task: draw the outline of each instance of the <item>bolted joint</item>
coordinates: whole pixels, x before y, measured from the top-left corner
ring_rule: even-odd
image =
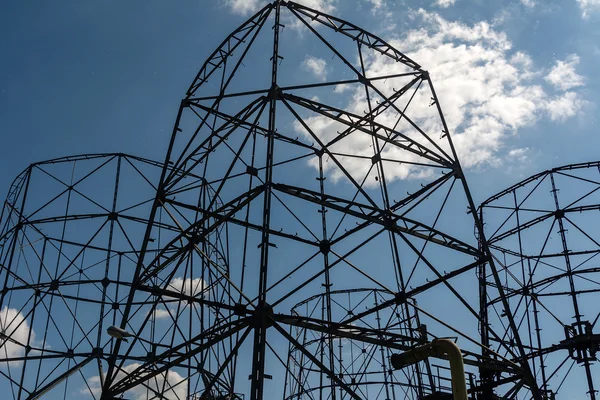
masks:
[[[247,166],[246,171],[249,175],[256,176],[258,176],[258,172],[259,172],[257,168],[251,166]]]
[[[56,278],[55,280],[52,280],[49,287],[49,290],[52,291],[58,290],[59,286],[59,282]]]
[[[266,329],[271,327],[274,323],[273,317],[274,315],[273,308],[267,303],[260,304],[255,310],[253,316],[252,325],[256,328],[262,328]]]
[[[247,314],[247,310],[248,311],[246,306],[240,303],[236,303],[234,306],[234,314],[238,316],[244,316]]]
[[[195,232],[192,232],[188,239],[189,239],[189,245],[192,250],[196,245],[202,244],[205,240],[205,235],[197,231],[193,231]]]
[[[163,188],[159,188],[157,191],[157,198],[156,198],[158,203],[157,205],[158,207],[162,207],[166,202],[166,194]]]
[[[378,153],[371,157],[372,166],[373,165],[374,165],[381,161],[381,153]]]
[[[383,217],[383,223],[387,230],[395,230],[396,228],[396,223],[394,219],[394,215],[390,212],[386,212],[384,216]]]
[[[407,301],[407,297],[405,292],[403,291],[396,293],[394,298],[395,302],[397,305],[405,303]]]
[[[103,355],[103,348],[101,347],[96,347],[94,349],[93,347],[91,354],[93,355],[91,356],[102,357]]]
[[[280,87],[276,85],[274,85],[269,91],[267,98],[269,100],[281,100],[283,96],[282,91]]]
[[[328,241],[330,240],[324,240],[320,242],[319,247],[321,253],[325,254],[325,255],[329,253],[331,248],[331,243]]]

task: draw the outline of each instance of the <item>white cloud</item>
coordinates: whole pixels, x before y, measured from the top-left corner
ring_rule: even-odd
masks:
[[[556,64],[545,78],[547,81],[559,89],[565,91],[584,84],[584,78],[576,73],[575,68],[578,64],[580,60],[578,56],[574,54],[569,55],[565,61],[557,60]]]
[[[384,0],[368,0],[371,4],[373,8],[373,10],[377,10],[381,9],[384,5]]]
[[[242,15],[247,15],[258,10],[259,5],[263,3],[261,0],[225,0],[225,3],[234,13]]]
[[[581,112],[585,102],[576,91],[556,95],[553,87],[544,82],[542,68],[537,68],[526,53],[514,50],[506,34],[484,21],[470,25],[446,20],[437,14],[420,10],[413,15],[425,27],[406,32],[403,36],[389,42],[428,69],[462,165],[467,168],[503,165],[503,160],[517,156],[510,144],[521,128],[533,126],[541,117],[561,122]],[[363,178],[372,165],[370,158],[374,154],[369,136],[358,133],[336,143],[334,152],[363,157],[363,159],[337,158],[354,177]],[[420,91],[415,96],[407,115],[435,140],[441,135],[441,122],[431,112],[429,91]],[[398,72],[398,63],[385,56],[372,55],[365,57],[367,76],[387,76]],[[304,121],[325,142],[332,140],[344,127],[339,123],[320,116],[312,116]],[[386,180],[427,177],[432,170],[403,164],[386,169]],[[368,107],[363,87],[353,86],[345,109],[361,116]],[[423,161],[388,145],[381,158],[409,161]],[[334,181],[344,175],[330,161],[324,166]],[[394,126],[395,115],[385,114],[376,117],[377,122],[387,126]],[[392,93],[393,82],[378,81],[377,86],[387,95]],[[576,58],[570,57],[564,65],[572,67],[576,64]],[[299,133],[308,134],[298,122],[293,126]],[[367,178],[367,185],[376,185],[376,176]],[[570,87],[578,82],[575,75],[570,75]],[[412,140],[418,140],[420,135],[412,135]],[[336,88],[336,93],[348,89]],[[311,160],[312,165],[316,166],[317,160]]]
[[[337,0],[299,0],[295,2],[310,8],[322,11],[326,13],[330,13],[334,11],[336,7]]]
[[[470,26],[459,22],[450,22],[437,15],[420,10],[419,14],[428,25],[428,29],[408,32],[406,39],[392,43],[404,48],[412,58],[428,68],[463,165],[469,167],[484,164],[498,164],[503,156],[499,152],[504,149],[505,141],[521,128],[532,125],[546,115],[555,120],[563,120],[574,115],[582,108],[584,102],[576,93],[553,100],[538,78],[542,72],[536,70],[530,57],[525,53],[512,51],[512,44],[504,33],[496,30],[485,21]],[[568,66],[574,66],[577,60],[573,57],[568,60]],[[563,107],[562,113],[557,110],[558,101]]]
[[[173,292],[179,293],[186,296],[197,297],[207,297],[209,289],[201,278],[195,278],[195,279],[176,277],[167,285],[166,290]],[[188,302],[171,296],[165,295],[163,299],[169,309],[158,307],[148,310],[147,314],[151,314],[155,320],[168,319],[176,319],[178,315],[178,305],[180,305],[184,308],[188,306]]]
[[[344,93],[349,91],[352,90],[352,85],[344,84],[346,85],[343,84],[339,85],[335,85],[334,89],[332,90],[336,93]]]
[[[171,318],[171,315],[175,315],[171,313],[166,309],[162,308],[156,308],[154,311],[154,318],[157,320],[162,319]]]
[[[235,14],[246,15],[256,11],[267,3],[263,0],[224,0],[224,4],[231,9]],[[296,2],[310,8],[322,11],[326,13],[330,13],[335,10],[335,5],[338,0],[296,0]],[[376,2],[379,0],[370,0]]]
[[[508,157],[517,161],[523,162],[527,160],[528,155],[529,151],[529,148],[517,148],[510,150],[508,153]]]
[[[176,277],[167,285],[166,290],[173,292],[179,293],[186,296],[199,297],[207,297],[209,289],[201,278],[195,278],[195,279]],[[165,295],[162,297],[169,309],[158,307],[148,310],[147,314],[151,314],[155,320],[168,319],[176,319],[178,311],[177,308],[181,304],[184,308],[188,306],[188,301],[181,301],[175,297]]]
[[[196,297],[207,297],[209,288],[206,287],[206,283],[200,278],[191,279],[175,278],[164,288],[172,292],[181,293],[182,295]],[[146,315],[153,314],[150,316],[156,320],[167,319],[176,320],[181,309],[178,310],[178,305],[184,308],[188,306],[188,301],[182,301],[175,297],[164,295],[163,299],[169,309],[160,307],[148,310]]]
[[[339,94],[352,90],[352,86],[348,84],[339,84],[334,87],[334,92]]]
[[[189,296],[195,297],[202,294],[205,289],[205,282],[200,278],[196,278],[192,279],[188,278],[182,279],[184,278],[177,277],[172,280],[168,285],[166,289],[180,293]]]
[[[535,0],[520,0],[523,5],[529,8],[533,8],[536,4]]]
[[[0,332],[4,335],[8,336],[12,340],[5,340],[0,337],[0,359],[19,357],[23,356],[25,352],[25,348],[30,332],[30,328],[28,323],[23,316],[18,310],[6,307],[3,307],[0,311]],[[0,367],[7,367],[7,365],[19,365],[20,361],[7,362],[0,363]],[[33,344],[35,340],[35,333],[31,331],[31,343]]]
[[[567,92],[558,97],[554,97],[545,104],[550,117],[554,121],[559,121],[561,122],[580,113],[583,108],[587,103],[586,101],[581,99],[575,92]]]
[[[327,72],[326,69],[326,61],[320,58],[309,56],[307,56],[304,60],[302,64],[304,68],[308,70],[318,78],[325,81]]]
[[[438,7],[446,8],[451,6],[455,4],[456,0],[436,0],[435,5],[440,6]]]
[[[370,6],[370,10],[372,15],[377,21],[376,29],[372,32],[381,37],[386,36],[388,32],[394,32],[397,28],[397,23],[398,19],[396,14],[393,9],[394,4],[386,0],[366,0],[368,6]]]
[[[600,10],[600,0],[577,0],[577,4],[578,3],[582,13],[582,17],[584,18],[588,18],[590,13],[594,11]]]
[[[145,382],[145,385],[140,385],[126,392],[125,397],[135,400],[148,400],[158,398],[170,400],[183,400],[187,398],[187,390],[188,382],[181,375],[174,371],[167,371]],[[101,382],[99,376],[95,376],[88,379],[87,382],[90,387],[91,391],[86,387],[81,389],[80,393],[89,395],[93,394],[98,399],[101,393]],[[123,370],[118,372],[116,376],[116,381],[121,380],[141,365],[137,363],[133,363],[124,367]],[[156,391],[163,396],[158,397],[152,390]]]

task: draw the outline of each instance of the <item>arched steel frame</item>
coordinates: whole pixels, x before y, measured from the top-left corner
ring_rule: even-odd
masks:
[[[246,398],[252,400],[290,395],[292,390],[312,398],[365,398],[364,387],[400,388],[402,398],[425,398],[445,389],[433,361],[428,360],[394,373],[388,369],[386,355],[391,351],[405,351],[437,337],[457,336],[471,377],[469,393],[487,399],[494,389],[509,397],[543,397],[506,290],[463,173],[430,76],[419,64],[384,40],[344,20],[293,2],[278,0],[264,6],[227,37],[202,66],[181,102],[164,163],[155,180],[144,179],[152,189],[151,198],[142,201],[147,213],[130,219],[144,227],[132,229],[137,239],[110,239],[127,217],[118,205],[118,192],[135,186],[117,184],[108,191],[98,185],[88,188],[93,194],[111,192],[113,203],[105,211],[71,214],[71,205],[47,221],[61,225],[68,234],[88,238],[86,228],[69,228],[79,221],[100,221],[112,231],[102,246],[74,241],[82,248],[103,252],[104,275],[97,279],[78,279],[70,290],[63,284],[61,268],[74,268],[75,262],[57,263],[52,279],[29,279],[26,284],[34,302],[42,295],[65,299],[64,292],[100,283],[102,297],[94,303],[114,324],[130,333],[129,341],[113,339],[102,333],[108,323],[89,320],[91,328],[80,328],[81,315],[71,312],[72,340],[86,338],[85,352],[79,353],[68,342],[55,358],[68,364],[31,384],[23,371],[19,379],[0,371],[16,390],[14,398],[36,397],[80,375],[91,395],[105,400],[126,396],[154,398]],[[2,235],[3,325],[8,319],[12,296],[18,292],[14,255],[22,251],[18,237],[32,221],[25,207],[29,172],[15,180],[5,204]],[[340,371],[340,341],[380,350],[382,370],[359,378]],[[0,359],[25,371],[29,361],[49,363],[48,357],[31,356],[32,338],[18,342],[14,329],[2,338],[5,352],[15,342],[27,356]],[[490,293],[485,282],[491,281],[507,322],[499,330],[492,328],[479,296]],[[295,50],[298,31],[314,42],[313,68]],[[121,164],[135,160],[157,167],[155,163],[122,155],[97,155],[55,160],[49,164],[108,157]],[[119,257],[131,250],[130,267],[123,271],[109,261],[117,243],[128,248],[116,252]],[[366,308],[341,307],[337,299],[343,293],[355,305],[366,292],[373,300]],[[64,196],[90,196],[77,189],[78,181],[62,179]],[[298,379],[293,369],[309,362],[310,380]],[[296,306],[307,302],[321,305],[318,315]],[[80,308],[88,292],[78,292],[71,297]],[[60,331],[47,309],[43,314],[58,336]],[[42,343],[36,350],[47,356],[52,350]],[[317,342],[302,339],[297,332],[318,338]],[[105,294],[118,288],[118,299]],[[94,365],[93,375],[86,375],[89,365]]]
[[[0,296],[0,373],[4,379],[3,398],[40,398],[51,391],[55,397],[58,391],[68,399],[72,396],[71,390],[98,395],[106,368],[105,356],[112,352],[114,344],[106,334],[106,328],[117,323],[125,307],[134,269],[138,259],[139,245],[148,222],[147,217],[156,193],[156,183],[163,168],[162,163],[124,154],[88,154],[60,158],[34,163],[17,176],[11,186],[0,215],[0,278],[2,285]],[[142,308],[154,300],[150,294],[136,305]],[[178,228],[157,221],[164,231]],[[156,250],[161,240],[157,238],[149,249]],[[130,358],[129,362],[138,362],[137,358]]]
[[[465,359],[472,368],[499,371],[538,397],[529,363],[512,362],[525,356],[514,319],[507,317],[516,342],[505,357],[482,349],[475,327],[467,334],[454,326],[460,318],[469,319],[474,327],[479,323],[476,268],[486,261],[499,284],[500,280],[483,239],[481,249],[471,233],[474,224],[478,238],[483,238],[477,210],[464,177],[429,74],[421,66],[383,40],[349,22],[293,2],[277,1],[266,5],[229,35],[204,63],[181,103],[156,196],[141,253],[120,327],[128,326],[138,294],[150,291],[154,280],[164,288],[170,281],[193,270],[204,279],[211,276],[219,290],[209,299],[201,294],[188,301],[208,306],[216,317],[213,326],[176,337],[170,349],[157,353],[126,375],[118,373],[126,367],[118,355],[134,353],[138,339],[149,340],[151,333],[146,323],[136,328],[132,343],[116,343],[103,388],[103,398],[113,398],[167,371],[205,371],[200,396],[209,396],[217,386],[219,395],[243,393],[253,400],[281,394],[287,363],[283,360],[291,344],[317,367],[328,389],[319,396],[362,398],[355,383],[335,373],[334,341],[340,337],[402,351],[437,336],[459,335],[465,343]],[[308,79],[301,59],[294,60],[294,39],[283,35],[285,25],[300,29],[336,64],[323,79]],[[347,292],[362,286],[363,279],[392,294],[390,298],[355,315],[335,315],[332,297],[333,285]],[[404,319],[404,336],[362,324],[368,317],[402,306],[405,316],[419,314],[432,327],[426,334],[413,318]],[[324,297],[325,306],[322,318],[292,314],[293,305],[317,292]],[[154,222],[159,211],[181,230],[163,235],[167,243],[159,253],[148,252],[149,239],[162,230]],[[442,293],[453,301],[456,312],[437,316],[413,301],[418,298],[434,298]],[[290,333],[291,327],[310,330],[324,336],[324,350],[316,356]],[[357,112],[358,105],[316,98],[317,92],[328,97],[347,86],[360,100],[361,113]],[[222,259],[212,259],[204,246],[219,247],[211,235],[221,228],[220,240],[226,244]],[[433,380],[429,361],[415,366],[415,379]],[[206,359],[218,345],[226,349],[209,367]],[[422,397],[433,389],[417,383],[411,396]],[[386,255],[376,267],[367,265],[373,251]],[[463,278],[470,291],[453,284]],[[376,61],[383,62],[385,72],[375,70]],[[471,391],[480,390],[475,381]],[[216,190],[208,194],[208,184]]]
[[[600,290],[598,279],[597,257],[600,252],[597,212],[600,208],[600,162],[588,162],[559,167],[536,174],[502,191],[483,202],[479,210],[487,234],[489,248],[503,278],[501,283],[504,293],[503,300],[509,301],[511,314],[516,321],[526,352],[525,358],[530,364],[540,388],[548,399],[566,393],[596,400],[600,373],[596,364],[600,341],[596,326],[600,315],[600,308],[594,298]],[[490,272],[483,264],[480,271],[482,282],[482,320],[486,321],[482,330],[483,341],[493,348],[498,347],[498,340],[485,337],[491,326],[506,329],[505,319],[506,311],[497,310],[500,299],[496,283],[490,279]],[[513,344],[513,334],[507,331],[502,337],[502,345]],[[488,384],[495,385],[500,381],[495,377],[490,377]]]

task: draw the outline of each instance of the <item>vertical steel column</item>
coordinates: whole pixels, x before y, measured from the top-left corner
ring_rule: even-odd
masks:
[[[564,212],[560,207],[558,196],[558,189],[555,183],[554,174],[550,172],[550,178],[552,186],[552,193],[556,208],[555,216],[559,226],[559,232],[561,239],[570,290],[570,296],[571,296],[575,313],[574,317],[577,323],[577,330],[579,330],[582,326],[582,321],[574,282],[569,254],[569,250],[565,233],[566,232],[563,221]],[[589,390],[588,393],[591,400],[596,400],[596,392],[594,388],[590,362],[586,357],[584,360],[584,366],[586,373],[587,382]],[[573,334],[578,335],[583,334],[583,332],[577,331],[573,333]]]
[[[484,359],[488,359],[492,356],[488,350],[490,345],[488,327],[489,326],[487,304],[487,282],[486,278],[487,270],[487,264],[484,259],[480,259],[480,263],[477,269],[479,284],[480,319],[479,323],[480,325],[481,344],[485,346],[482,350],[482,355]],[[480,393],[481,399],[491,399],[493,395],[493,373],[482,363],[479,370],[481,385],[481,391]],[[483,215],[483,210],[481,207],[479,210],[480,221],[484,222]],[[479,246],[483,253],[480,235],[477,235]]]
[[[262,400],[264,392],[264,373],[266,350],[266,336],[269,326],[271,309],[266,300],[266,291],[268,287],[268,272],[270,240],[270,231],[272,185],[274,141],[276,126],[277,101],[280,95],[277,83],[278,66],[280,57],[279,52],[280,12],[281,5],[279,0],[275,6],[275,20],[273,28],[273,51],[272,55],[271,84],[269,95],[269,108],[265,178],[265,185],[263,209],[261,252],[259,275],[258,302],[254,317],[254,341],[250,400]]]

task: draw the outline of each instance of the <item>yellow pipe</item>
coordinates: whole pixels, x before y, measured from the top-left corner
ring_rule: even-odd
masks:
[[[396,370],[423,360],[429,357],[437,357],[446,356],[450,363],[453,396],[454,400],[468,400],[467,393],[463,360],[461,350],[452,340],[446,339],[435,339],[427,344],[410,350],[401,354],[392,354],[391,359],[391,364]]]
[[[431,342],[433,347],[439,349],[439,351],[447,355],[450,364],[452,384],[453,396],[455,400],[468,400],[464,368],[464,364],[460,348],[452,341],[448,339],[435,339]]]

